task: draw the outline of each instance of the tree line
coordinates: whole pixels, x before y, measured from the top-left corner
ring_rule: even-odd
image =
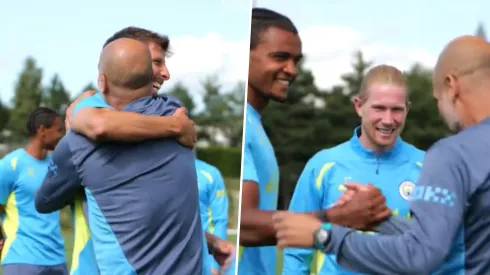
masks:
[[[237,83],[231,90],[225,90],[221,84],[217,76],[208,76],[202,82],[201,91],[191,91],[182,83],[176,83],[167,93],[177,96],[186,106],[191,117],[196,122],[200,142],[205,142],[209,145],[241,148],[243,112],[245,84],[241,82]],[[14,94],[10,105],[0,101],[0,143],[17,144],[23,144],[27,139],[27,133],[25,123],[30,112],[39,106],[45,106],[53,109],[64,115],[66,109],[74,98],[70,97],[70,92],[66,89],[59,75],[55,74],[46,86],[42,86],[43,72],[33,57],[28,57],[25,61],[15,86]],[[203,107],[198,111],[197,107],[195,92],[201,92],[203,96]],[[87,90],[95,90],[93,83],[89,83],[81,89],[78,95]]]
[[[271,102],[263,114],[263,123],[274,147],[280,168],[280,184],[278,208],[283,209],[287,208],[298,179],[306,163],[314,154],[323,149],[330,148],[346,141],[352,137],[354,128],[360,125],[360,120],[353,106],[353,98],[359,91],[364,75],[373,63],[365,59],[361,51],[353,54],[352,70],[341,75],[342,84],[334,86],[328,89],[320,89],[315,84],[315,76],[300,63],[297,79],[291,86],[287,102],[281,103]],[[436,102],[432,95],[432,69],[426,68],[416,62],[409,70],[404,72],[407,78],[411,106],[406,121],[405,127],[401,135],[404,140],[423,150],[427,150],[432,144],[441,138],[452,134],[447,128],[438,112]],[[484,26],[479,24],[475,33],[487,40]]]

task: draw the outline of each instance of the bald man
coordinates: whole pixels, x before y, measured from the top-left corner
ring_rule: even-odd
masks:
[[[97,264],[101,275],[118,274],[146,274],[150,275],[171,274],[210,274],[210,268],[203,268],[204,242],[199,210],[198,185],[193,150],[180,144],[175,138],[157,139],[136,143],[95,143],[84,136],[70,131],[60,142],[53,153],[53,163],[36,197],[36,207],[41,214],[54,211],[69,203],[82,187],[85,192],[89,211],[88,220]],[[110,104],[110,108],[152,116],[163,116],[172,115],[182,105],[176,98],[168,96],[152,96],[152,77],[151,60],[148,48],[145,44],[131,39],[119,39],[109,44],[102,52],[99,65],[99,85],[105,101]]]
[[[436,142],[427,152],[422,170],[416,187],[412,193],[411,204],[412,220],[401,227],[400,234],[393,236],[373,236],[358,234],[349,229],[323,223],[308,216],[283,212],[278,214],[274,218],[275,227],[278,231],[278,244],[282,247],[314,247],[327,253],[336,254],[339,264],[347,269],[370,274],[435,274],[447,275],[458,274],[488,274],[490,270],[490,216],[488,212],[490,208],[490,106],[490,45],[480,37],[464,36],[451,41],[439,56],[433,75],[433,95],[437,101],[439,111],[449,128],[460,133]]]

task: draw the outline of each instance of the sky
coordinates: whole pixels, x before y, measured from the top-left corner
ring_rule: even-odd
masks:
[[[401,1],[377,0],[364,1],[360,0],[310,0],[306,1],[286,0],[255,0],[255,6],[272,9],[289,17],[299,30],[303,45],[303,51],[306,57],[305,66],[313,71],[316,83],[321,88],[327,89],[336,84],[341,84],[340,74],[351,71],[354,51],[361,49],[366,59],[372,61],[375,65],[383,63],[396,66],[404,71],[417,62],[431,69],[434,65],[440,52],[449,41],[461,35],[474,35],[479,21],[490,30],[490,23],[488,15],[490,8],[490,0],[471,0],[463,1],[423,0]]]
[[[209,75],[216,73],[225,89],[233,87],[238,81],[246,81],[248,66],[248,51],[251,1],[247,0],[184,0],[164,1],[152,0],[130,1],[126,0],[112,1],[87,0],[78,2],[55,0],[44,1],[26,0],[0,1],[0,24],[2,28],[2,43],[0,43],[0,99],[6,103],[10,103],[19,74],[23,68],[25,59],[29,56],[34,57],[44,73],[43,81],[46,85],[56,72],[74,97],[90,82],[96,84],[98,59],[103,43],[114,33],[127,26],[135,26],[149,29],[170,36],[173,55],[166,61],[172,77],[162,88],[164,92],[180,81],[191,90],[192,94],[198,96],[202,95],[201,82]]]

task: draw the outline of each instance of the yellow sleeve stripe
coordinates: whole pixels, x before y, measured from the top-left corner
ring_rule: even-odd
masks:
[[[336,163],[334,162],[330,162],[325,164],[324,164],[321,169],[316,179],[316,183],[315,185],[317,189],[320,189],[321,187],[324,176],[324,174]]]

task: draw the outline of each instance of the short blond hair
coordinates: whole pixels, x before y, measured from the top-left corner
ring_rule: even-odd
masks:
[[[383,85],[383,84],[394,85],[399,86],[405,88],[407,87],[407,80],[403,72],[393,66],[387,65],[379,65],[370,69],[366,74],[363,79],[358,96],[362,102],[366,101],[368,96],[367,92],[370,86],[374,84]],[[409,101],[407,91],[406,97],[407,105]]]

